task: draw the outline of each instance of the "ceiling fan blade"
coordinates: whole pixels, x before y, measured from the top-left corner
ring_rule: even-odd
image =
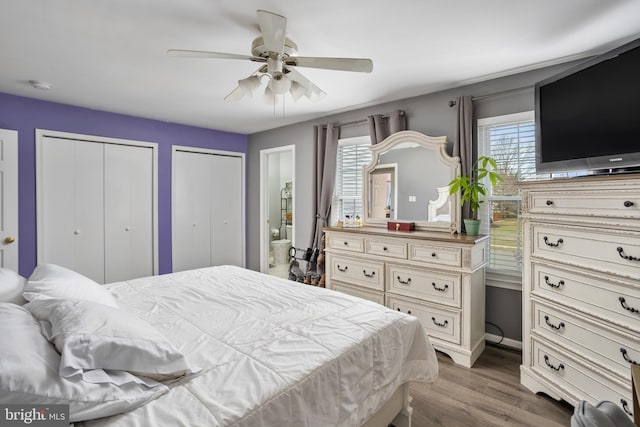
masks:
[[[207,51],[185,50],[175,49],[169,49],[166,53],[170,56],[176,57],[193,58],[202,58],[225,59],[231,59],[248,60],[256,62],[266,62],[265,58],[258,57],[238,54],[215,52]]]
[[[287,22],[287,17],[263,10],[257,10],[258,21],[262,34],[265,47],[268,51],[277,53],[281,57],[284,51],[285,37]]]
[[[304,93],[296,93],[297,91],[293,85],[290,91],[295,100],[297,101],[301,95],[305,95],[310,101],[314,102],[319,100],[323,98],[326,94],[325,92],[313,83],[307,78],[299,72],[293,68],[285,68],[285,75],[289,77],[292,81],[299,84],[304,89]]]
[[[313,68],[347,71],[370,73],[373,69],[373,63],[370,59],[360,58],[341,58],[319,57],[289,57],[284,59],[284,63],[289,66],[295,66]]]
[[[239,87],[241,86],[237,86],[234,90],[232,90],[229,94],[225,96],[224,100],[227,101],[232,102],[240,100],[244,95],[244,91]]]

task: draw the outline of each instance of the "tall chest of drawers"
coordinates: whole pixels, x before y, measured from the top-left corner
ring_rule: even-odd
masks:
[[[485,292],[486,236],[453,236],[448,233],[415,231],[410,232],[390,231],[381,228],[364,227],[360,228],[325,228],[326,242],[325,259],[326,286],[331,289],[373,301],[393,309],[419,317],[435,348],[449,355],[455,363],[471,367],[484,348],[485,311]]]
[[[563,399],[574,405],[582,399],[594,404],[606,400],[617,403],[631,416],[632,410],[631,365],[640,363],[640,175],[588,177],[531,183],[522,185],[523,237],[523,361],[521,368],[521,383],[533,392],[543,392],[557,399]]]

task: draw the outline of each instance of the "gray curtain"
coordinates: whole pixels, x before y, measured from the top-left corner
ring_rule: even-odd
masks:
[[[456,99],[457,115],[457,119],[455,137],[453,149],[453,156],[458,156],[461,160],[461,174],[468,177],[472,170],[473,160],[473,104],[471,96],[463,96]],[[471,211],[469,203],[465,203],[462,208],[462,218],[470,219],[475,213]]]
[[[319,248],[322,235],[322,228],[328,225],[335,182],[338,141],[339,135],[339,129],[334,124],[330,123],[325,126],[314,126],[314,157],[315,171],[313,181],[313,187],[314,192],[313,203],[313,209],[315,216],[312,227],[311,248]],[[315,265],[309,265],[309,269],[315,269]]]
[[[382,141],[392,134],[401,131],[406,130],[407,126],[406,117],[403,110],[397,110],[385,117],[379,114],[370,116],[367,119],[371,141],[371,144],[374,145]]]

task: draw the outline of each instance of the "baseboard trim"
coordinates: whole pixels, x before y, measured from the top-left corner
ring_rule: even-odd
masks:
[[[513,349],[522,351],[522,342],[512,339],[504,337],[500,343],[500,345]],[[493,344],[498,343],[501,339],[501,337],[495,334],[485,333],[485,338],[487,341],[487,343],[491,343]]]

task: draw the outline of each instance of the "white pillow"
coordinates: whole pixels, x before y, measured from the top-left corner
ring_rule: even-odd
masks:
[[[23,289],[27,280],[12,270],[4,268],[0,268],[0,302],[7,302],[22,305],[27,301],[22,297]]]
[[[23,296],[28,301],[47,298],[64,299],[79,299],[92,301],[113,307],[117,307],[116,301],[112,294],[105,288],[94,281],[78,273],[63,267],[53,264],[40,264],[35,269],[29,278],[24,290]]]
[[[175,379],[195,372],[190,367],[184,355],[179,351],[159,332],[147,322],[125,311],[90,301],[72,300],[40,299],[24,305],[41,323],[44,336],[54,343],[61,355],[59,374],[64,377],[82,374],[85,380],[96,382],[108,381],[117,382],[91,371],[96,369],[125,371],[156,380]]]
[[[168,391],[168,387],[160,384],[152,389],[132,381],[119,386],[110,383],[94,384],[83,381],[81,377],[63,378],[58,375],[60,356],[53,345],[42,335],[39,322],[24,308],[14,304],[0,303],[0,361],[0,402],[7,404],[37,405],[42,404],[68,404],[70,412],[70,423],[122,413],[142,405]]]

